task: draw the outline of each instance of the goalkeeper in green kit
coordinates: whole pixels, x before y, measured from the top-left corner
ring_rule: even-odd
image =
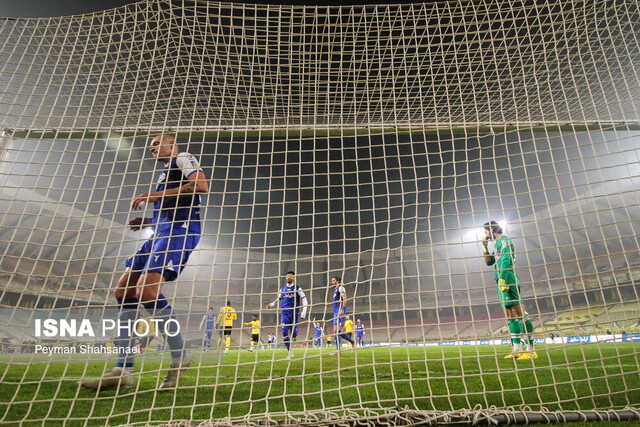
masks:
[[[533,335],[534,327],[523,307],[520,295],[520,281],[515,271],[514,264],[516,256],[514,247],[510,238],[504,235],[500,224],[494,221],[484,223],[485,236],[482,241],[483,252],[485,261],[488,266],[495,265],[495,279],[499,289],[501,303],[504,308],[507,318],[513,346],[513,352],[505,357],[507,359],[516,357],[519,361],[539,358],[534,348],[534,342]],[[527,350],[523,351],[521,337],[526,334]],[[494,240],[494,252],[490,254],[488,244],[489,240]]]

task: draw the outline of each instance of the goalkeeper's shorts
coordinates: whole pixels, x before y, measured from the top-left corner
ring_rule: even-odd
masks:
[[[507,291],[499,291],[501,303],[503,307],[513,306],[514,305],[520,305],[522,302],[520,294],[520,286],[516,284],[505,284],[509,287]]]

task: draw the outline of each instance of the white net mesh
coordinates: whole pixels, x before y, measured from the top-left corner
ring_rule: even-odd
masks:
[[[532,421],[531,411],[591,411],[594,418],[607,419],[610,410],[626,410],[623,416],[638,417],[640,286],[640,79],[638,74],[640,15],[638,1],[447,2],[345,7],[305,7],[180,1],[144,2],[95,14],[38,20],[0,19],[0,315],[2,350],[0,369],[0,422],[91,422],[97,424],[221,421],[244,423],[287,420],[321,425],[343,418],[355,423],[452,422],[510,415]],[[137,360],[133,381],[127,390],[97,392],[79,388],[78,381],[108,373],[118,356],[109,354],[114,334],[100,334],[101,321],[119,318],[113,289],[124,268],[122,264],[150,235],[126,230],[133,196],[153,189],[160,171],[148,150],[150,138],[160,133],[176,134],[181,149],[198,157],[211,189],[203,198],[203,237],[178,280],[162,288],[175,310],[186,346],[196,358],[172,391],[157,390],[171,363],[164,339],[155,339]],[[482,258],[482,223],[498,220],[515,246],[523,304],[535,326],[537,360],[508,360],[511,334],[493,275]],[[291,269],[311,304],[288,362],[281,335],[279,310],[267,310]],[[350,318],[364,325],[363,347],[334,356],[332,276],[342,276]],[[237,313],[228,354],[204,351],[200,323],[210,305],[216,313],[229,300]],[[43,319],[90,321],[96,337],[35,333]],[[260,342],[252,345],[250,322],[255,313],[261,321]],[[324,330],[318,349],[313,322]]]

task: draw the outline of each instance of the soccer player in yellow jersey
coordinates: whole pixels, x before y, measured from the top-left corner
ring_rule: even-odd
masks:
[[[253,319],[251,322],[245,323],[244,324],[252,327],[251,346],[250,350],[248,351],[253,351],[254,346],[254,342],[257,346],[259,344],[260,322],[257,315],[253,315]]]
[[[231,302],[227,300],[227,305],[221,308],[217,320],[217,324],[225,329],[222,330],[226,340],[225,354],[228,354],[229,347],[231,342],[230,337],[233,326],[233,321],[237,319],[237,315],[235,309],[231,307]],[[221,342],[221,337],[218,342],[218,348],[220,348]]]
[[[346,316],[345,325],[345,329],[346,333],[349,337],[349,338],[353,339],[352,334],[354,324],[352,320],[351,320],[349,316]],[[349,342],[349,346],[353,348],[353,344]]]

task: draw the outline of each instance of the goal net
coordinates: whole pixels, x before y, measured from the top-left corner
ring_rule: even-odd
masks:
[[[640,14],[638,1],[446,1],[393,5],[319,7],[185,1],[144,1],[94,14],[44,19],[0,18],[0,423],[88,423],[92,424],[227,423],[375,424],[517,422],[639,418],[640,412],[640,191]],[[164,390],[161,383],[172,367],[172,341],[153,328],[137,337],[134,369],[116,390],[97,391],[79,386],[83,381],[108,375],[122,357],[113,350],[123,341],[111,327],[126,309],[113,295],[126,261],[147,241],[159,241],[152,229],[129,230],[129,219],[154,215],[152,202],[132,212],[133,197],[156,190],[163,163],[153,159],[151,140],[158,134],[174,136],[180,151],[194,155],[209,187],[201,196],[202,236],[180,275],[162,286],[192,363],[181,371],[177,386]],[[291,270],[308,303],[306,317],[299,320],[296,340],[284,341],[281,325],[284,309],[265,307],[275,300]],[[487,266],[482,244],[502,262],[515,259],[521,302],[503,307],[495,266]],[[341,277],[355,348],[335,330],[333,277]],[[228,344],[223,331],[207,327],[209,306],[215,318],[228,301],[236,314]],[[483,240],[488,221],[496,221],[511,241]],[[134,319],[156,319],[141,306]],[[257,342],[254,338],[254,314],[261,323]]]

